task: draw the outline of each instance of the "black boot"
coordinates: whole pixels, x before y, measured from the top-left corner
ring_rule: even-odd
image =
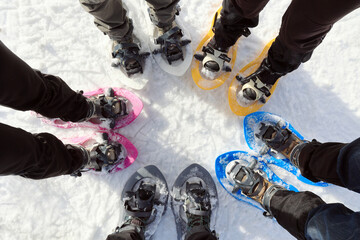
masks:
[[[200,61],[202,61],[202,66],[203,64],[204,69],[214,73],[220,73],[220,71],[231,72],[231,68],[225,64],[225,62],[229,63],[232,59],[227,56],[229,50],[231,46],[225,45],[220,41],[221,37],[214,35],[213,37],[206,46],[203,46],[201,54],[195,54],[195,58]],[[217,12],[214,18],[213,30],[216,34],[216,28],[221,25],[220,20],[217,20]],[[247,37],[251,34],[248,28],[243,28],[242,32],[241,32],[240,36],[244,36]],[[212,74],[203,73],[207,76]]]
[[[154,10],[149,9],[149,15],[151,20],[155,26],[153,35],[155,44],[159,45],[159,48],[153,51],[153,54],[161,54],[167,60],[170,66],[174,61],[182,60],[180,61],[184,61],[184,56],[183,47],[189,44],[192,41],[188,39],[183,39],[183,33],[181,29],[178,25],[175,20],[175,15],[179,15],[181,8],[177,5],[173,8],[174,14],[174,20],[170,23],[162,23],[158,21],[154,15]]]
[[[127,155],[125,147],[119,143],[111,141],[106,133],[103,133],[102,138],[103,136],[103,142],[98,142],[89,147],[85,147],[72,145],[67,145],[67,149],[76,149],[81,151],[82,153],[84,163],[82,167],[70,175],[75,176],[82,176],[81,172],[86,172],[91,170],[96,171],[109,171],[112,166],[118,164],[125,159]]]
[[[265,99],[271,95],[270,90],[277,80],[282,76],[287,73],[282,73],[276,72],[272,70],[267,58],[265,58],[262,62],[260,66],[255,72],[248,76],[244,78],[240,77],[241,76],[236,76],[237,80],[240,81],[240,88],[237,95],[237,99],[240,104],[243,105],[253,104],[254,102],[259,101],[264,104],[266,101]]]
[[[113,67],[117,67],[119,66],[121,70],[129,76],[138,73],[143,73],[144,65],[144,61],[147,56],[149,56],[149,53],[140,53],[140,43],[138,39],[133,35],[133,26],[132,21],[133,20],[129,19],[129,30],[125,36],[122,39],[113,41],[112,51],[112,55],[113,59],[112,64]]]

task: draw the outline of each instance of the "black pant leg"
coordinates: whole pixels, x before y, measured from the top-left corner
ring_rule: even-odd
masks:
[[[0,105],[23,111],[32,110],[37,112],[47,117],[52,118],[58,117],[67,120],[75,122],[85,118],[87,115],[89,108],[85,97],[75,92],[68,87],[65,82],[58,77],[41,73],[33,69],[13,53],[0,41]]]
[[[321,198],[314,194],[310,192],[296,192],[285,190],[278,190],[271,199],[270,204],[270,209],[272,213],[280,225],[284,228],[291,234],[299,239],[305,239],[305,228],[308,217],[310,211],[320,206],[326,204]]]
[[[331,142],[327,143],[321,143],[314,140],[303,148],[299,157],[299,166],[303,176],[313,181],[323,181],[335,184],[347,188],[356,192],[360,193],[360,138],[348,144]]]
[[[332,0],[292,0],[282,19],[282,23],[278,37],[269,51],[269,59],[272,69],[277,72],[284,73],[290,72],[298,68],[301,63],[309,60],[313,51],[322,41],[331,28],[333,24],[352,11],[360,6],[360,2],[357,0],[348,0],[344,1]]]
[[[144,237],[139,234],[135,229],[131,229],[133,230],[127,230],[113,233],[107,236],[106,240],[144,240]]]
[[[360,212],[355,212],[350,209],[339,203],[335,203],[331,204],[322,205],[310,211],[306,225],[305,234],[306,239],[325,239],[329,240],[348,239],[359,239],[360,233]]]
[[[313,139],[313,141],[307,144],[302,150],[299,157],[299,168],[303,176],[315,182],[322,181],[334,184],[341,186],[344,186],[341,181],[337,172],[337,163],[340,150],[347,144],[331,142],[325,143],[321,143]]]
[[[218,46],[224,49],[233,45],[241,35],[245,27],[257,27],[259,19],[259,14],[268,2],[270,0],[254,0],[250,1],[240,0],[223,0],[220,21],[218,21],[215,27],[215,39]]]
[[[66,174],[70,174],[81,167],[83,163],[83,159],[81,151],[73,149],[69,149],[59,140],[53,135],[46,133],[42,133],[34,135],[18,128],[14,128],[0,123],[0,135],[2,136],[0,139],[0,175],[19,175],[34,179],[40,179],[62,175]]]

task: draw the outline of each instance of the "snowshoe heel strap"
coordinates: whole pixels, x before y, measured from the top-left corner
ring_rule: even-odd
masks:
[[[264,214],[263,215],[267,217],[272,218],[274,217],[271,211],[270,205],[271,199],[275,193],[279,190],[286,190],[285,188],[279,185],[271,185],[266,191],[264,194],[262,202],[262,204],[261,204],[265,210]]]

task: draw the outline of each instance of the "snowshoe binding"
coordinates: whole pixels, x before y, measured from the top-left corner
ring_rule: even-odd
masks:
[[[213,37],[206,46],[203,46],[202,53],[198,53],[194,55],[195,59],[202,62],[202,67],[201,71],[203,75],[210,79],[214,79],[223,72],[231,72],[231,67],[226,63],[230,63],[231,59],[227,54],[231,46],[225,48],[220,46],[216,43],[215,36]],[[248,28],[244,28],[242,35],[246,37],[250,36],[250,32]],[[213,32],[215,32],[215,27],[217,20],[218,13],[216,13],[214,18],[213,27]]]
[[[153,165],[150,165],[140,169],[132,175],[125,185],[121,197],[125,209],[124,222],[121,227],[115,231],[124,231],[122,230],[134,229],[146,239],[149,239],[154,233],[158,224],[159,224],[162,216],[165,213],[168,199],[168,189],[166,181],[163,175],[158,168]]]
[[[255,159],[251,162],[246,164],[246,161],[236,160],[229,163],[226,168],[226,175],[229,180],[234,186],[232,193],[237,193],[240,189],[243,194],[259,203],[265,209],[264,216],[271,217],[274,215],[271,213],[270,204],[271,197],[279,190],[287,190],[283,186],[273,184],[266,179],[266,173],[259,169],[256,169],[257,163]]]
[[[84,165],[78,170],[71,174],[73,176],[81,176],[82,172],[86,172],[91,170],[99,172],[103,170],[109,172],[111,169],[111,167],[118,164],[126,158],[127,154],[125,147],[119,143],[109,140],[109,137],[107,133],[102,133],[103,143],[96,143],[90,147],[86,148],[81,146],[67,145],[67,149],[80,149],[82,152],[84,161]]]
[[[183,37],[183,33],[181,29],[177,24],[175,20],[169,25],[167,26],[160,25],[162,24],[157,23],[158,26],[155,26],[154,33],[154,42],[156,45],[160,45],[160,48],[154,50],[152,54],[162,54],[163,58],[165,58],[170,66],[174,62],[180,60],[184,61],[184,56],[183,47],[189,44],[192,41],[188,39],[180,39]],[[175,11],[175,15],[179,15],[180,8],[177,4]],[[149,10],[150,17],[155,24],[157,22],[153,18],[150,8]]]
[[[266,104],[266,98],[271,96],[270,90],[275,83],[278,78],[284,75],[284,74],[272,71],[268,62],[268,58],[265,58],[258,69],[253,73],[247,77],[243,78],[238,75],[237,74],[236,78],[240,83],[239,88],[237,91],[237,100],[240,105],[244,106],[248,106],[253,104],[258,101],[263,104]]]
[[[103,94],[88,98],[88,101],[91,107],[89,112],[87,120],[93,123],[98,124],[109,119],[110,121],[110,128],[114,128],[116,123],[116,119],[127,116],[131,110],[131,104],[129,100],[123,97],[115,96],[114,90],[110,87],[107,94]]]
[[[178,240],[183,239],[195,227],[202,227],[212,235],[213,235],[215,240],[216,233],[210,231],[211,216],[215,214],[215,210],[218,204],[218,200],[216,187],[209,173],[204,168],[197,164],[192,164],[179,175],[175,182],[171,192],[172,202],[172,208],[175,218],[178,236]]]
[[[273,150],[289,159],[292,164],[298,168],[299,168],[299,156],[302,149],[308,142],[300,139],[287,128],[282,128],[279,123],[275,125],[270,123],[266,123],[260,122],[259,132],[254,135],[263,142],[264,142],[266,146],[265,150],[262,150],[262,153],[266,153],[269,149]]]
[[[139,41],[133,34],[133,26],[132,21],[133,20],[129,19],[129,23],[130,27],[129,31],[123,39],[119,41],[113,41],[112,52],[112,58],[113,56],[112,65],[114,67],[119,67],[129,77],[132,75],[139,73],[143,73],[145,59],[151,54],[147,52],[143,53],[140,53],[141,46]]]

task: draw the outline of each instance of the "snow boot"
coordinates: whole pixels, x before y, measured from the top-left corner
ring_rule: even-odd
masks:
[[[275,125],[270,123],[260,123],[259,132],[254,135],[267,145],[267,147],[283,155],[288,159],[289,159],[292,164],[298,168],[299,168],[299,156],[301,151],[305,145],[309,142],[300,139],[287,128],[282,128],[279,123]]]
[[[83,166],[78,170],[71,174],[73,176],[81,176],[82,172],[86,172],[91,170],[96,171],[101,171],[103,170],[108,171],[111,166],[117,164],[125,159],[127,155],[126,150],[120,143],[116,142],[110,141],[108,135],[104,132],[102,136],[104,141],[101,143],[94,143],[91,147],[87,148],[80,146],[71,145],[67,145],[67,149],[76,149],[81,151],[83,156],[84,162]]]
[[[203,187],[201,182],[194,181],[194,182],[187,181],[185,189],[186,189],[186,198],[183,206],[185,213],[187,225],[187,231],[186,235],[191,234],[192,233],[192,229],[196,227],[200,228],[204,231],[211,232],[210,228],[211,208],[210,196],[208,191]],[[216,236],[215,230],[211,234],[214,236]]]
[[[165,26],[159,23],[160,24],[155,25],[154,31],[153,35],[155,44],[160,45],[159,49],[155,49],[152,54],[161,54],[167,61],[170,65],[174,62],[180,60],[184,61],[183,47],[189,44],[192,40],[184,39],[180,39],[183,37],[183,33],[181,29],[177,24],[175,20],[172,23]],[[175,15],[179,15],[180,9],[177,5]],[[150,18],[153,19],[149,9]]]
[[[125,210],[124,217],[124,221],[121,227],[118,227],[116,231],[118,232],[126,230],[134,230],[146,239],[150,239],[160,222],[162,215],[165,213],[168,199],[168,189],[166,181],[159,169],[153,165],[150,165],[140,169],[132,175],[126,183],[123,190],[121,197]]]
[[[236,160],[229,163],[226,168],[226,176],[234,186],[233,193],[235,193],[240,190],[243,194],[259,203],[265,210],[264,215],[268,217],[273,217],[270,207],[270,201],[273,195],[279,190],[286,190],[285,188],[279,185],[274,184],[270,182],[266,179],[266,174],[262,171],[256,168],[256,161],[250,163],[246,166],[242,160]]]
[[[240,84],[239,88],[237,95],[237,100],[240,105],[250,105],[258,101],[264,104],[266,102],[266,98],[271,95],[270,91],[273,84],[275,84],[276,80],[286,74],[275,72],[272,70],[267,58],[265,58],[262,62],[259,68],[253,73],[247,77],[243,78],[237,75],[236,77]]]
[[[214,35],[213,37],[206,46],[203,46],[201,54],[195,54],[194,56],[197,60],[202,61],[202,65],[205,70],[205,74],[211,76],[210,72],[215,73],[219,73],[223,71],[227,72],[231,72],[231,68],[224,62],[230,63],[231,59],[227,54],[231,46],[225,47],[220,46],[216,41]],[[244,28],[242,35],[246,37],[250,36],[250,32],[248,28]],[[214,17],[213,28],[214,33],[217,21],[217,12]],[[206,71],[209,71],[209,74],[206,74]]]
[[[218,206],[218,198],[216,186],[211,176],[205,168],[197,164],[192,164],[182,171],[177,178],[172,188],[171,195],[172,199],[171,204],[175,219],[177,231],[177,239],[181,240],[186,238],[186,236],[201,234],[209,236],[209,239],[216,239],[216,234],[210,230],[211,224],[211,217],[216,215],[216,210]]]
[[[90,106],[90,109],[88,113],[88,117],[84,121],[89,121],[98,124],[108,119],[110,120],[110,129],[115,127],[116,120],[120,118],[128,115],[131,109],[131,104],[129,100],[123,97],[115,96],[114,90],[110,88],[106,95],[103,94],[92,97],[87,100]]]
[[[129,30],[127,34],[120,40],[114,40],[112,47],[112,58],[113,56],[112,65],[114,67],[119,67],[129,77],[137,73],[143,73],[145,59],[151,54],[146,52],[144,53],[140,53],[140,48],[141,48],[139,40],[133,35],[133,26],[132,21],[133,20],[129,19]]]

